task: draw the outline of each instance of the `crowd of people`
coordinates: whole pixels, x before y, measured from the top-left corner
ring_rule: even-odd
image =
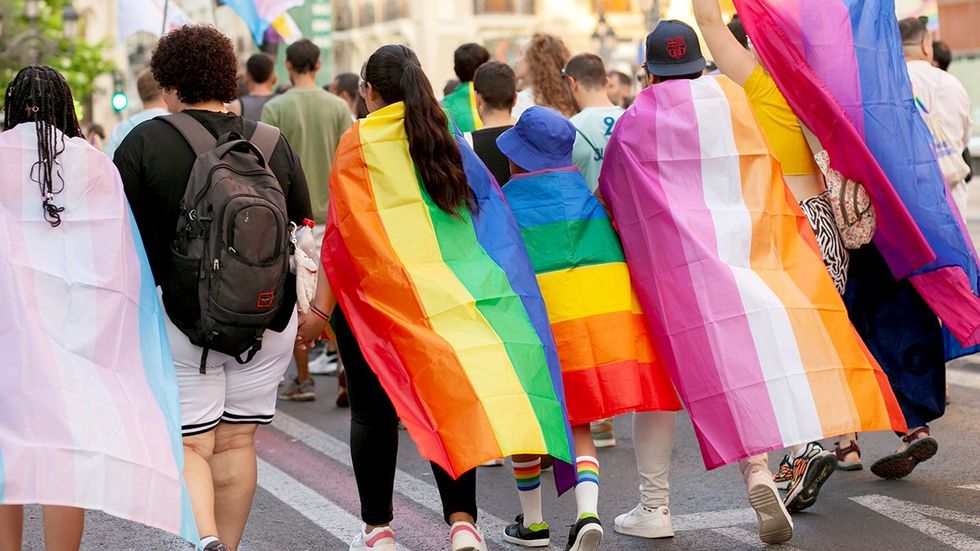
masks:
[[[714,64],[703,56],[696,30],[680,21],[662,21],[646,36],[646,59],[635,75],[610,70],[597,54],[571,52],[559,36],[537,33],[524,42],[514,68],[473,42],[454,51],[455,76],[439,102],[415,52],[403,45],[383,45],[366,60],[359,74],[344,73],[319,86],[320,48],[304,39],[287,47],[288,90],[281,91],[271,56],[252,55],[241,77],[233,43],[213,26],[189,25],[163,35],[137,85],[144,110],[117,124],[99,153],[83,137],[65,78],[50,67],[26,66],[5,89],[0,171],[21,176],[0,187],[0,282],[39,290],[39,298],[6,297],[12,320],[0,325],[8,357],[0,381],[39,378],[33,392],[0,392],[0,506],[0,551],[21,549],[23,504],[42,503],[47,549],[79,549],[84,506],[189,535],[206,551],[238,550],[256,491],[255,429],[273,421],[277,399],[307,401],[317,398],[313,375],[338,374],[337,405],[351,407],[350,448],[362,513],[350,550],[395,551],[393,496],[400,422],[432,463],[453,551],[486,551],[486,537],[478,524],[477,468],[512,461],[519,513],[501,539],[525,547],[547,547],[553,540],[542,498],[541,471],[554,461],[556,477],[568,471],[577,509],[564,549],[594,551],[605,538],[599,496],[601,447],[616,445],[611,418],[630,413],[640,487],[637,506],[614,517],[615,532],[650,539],[673,537],[668,483],[677,411],[685,408],[695,424],[707,468],[738,463],[763,543],[783,543],[793,537],[793,513],[810,508],[834,471],[863,469],[858,431],[893,430],[900,442],[869,466],[882,479],[904,478],[940,449],[928,426],[943,415],[947,401],[943,326],[912,282],[895,276],[873,241],[876,221],[866,193],[862,210],[841,200],[842,176],[758,56],[738,18],[726,24],[716,0],[694,0],[695,17]],[[917,18],[898,22],[916,104],[933,135],[937,161],[958,209],[965,211],[969,176],[970,105],[964,87],[946,71],[950,55]],[[78,366],[112,376],[107,392],[136,413],[147,380],[163,380],[151,413],[120,421],[127,409],[87,408],[71,395],[93,377]],[[140,467],[125,492],[81,484],[72,500],[46,489],[83,457],[96,459],[76,475],[100,479],[121,460]],[[37,420],[17,414],[37,399],[74,405],[43,419],[61,440],[36,441]],[[66,335],[63,327],[98,301],[107,310],[77,334]],[[178,445],[171,449],[148,428],[169,427]],[[114,350],[120,339],[134,342],[144,360]],[[538,436],[505,437],[517,424],[540,428]],[[79,243],[89,235],[117,236],[119,245]],[[168,507],[185,513],[183,524],[153,512]],[[766,452],[789,448],[773,473]],[[59,313],[49,320],[31,317],[39,307]],[[129,442],[122,452],[110,432],[125,434]]]

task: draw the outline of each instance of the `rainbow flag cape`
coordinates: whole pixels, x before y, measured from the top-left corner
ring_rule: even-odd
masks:
[[[894,0],[736,0],[740,14],[755,47],[793,109],[825,146],[835,168],[847,176],[864,184],[879,214],[875,242],[897,279],[908,278],[962,346],[980,345],[980,270],[971,238],[948,192],[934,152],[930,132],[916,109],[897,27]],[[947,350],[951,358],[963,352]]]
[[[636,300],[621,245],[603,207],[588,188],[581,173],[573,167],[515,175],[503,189],[519,226],[537,277],[548,312],[561,363],[570,424],[575,426],[633,411],[675,411],[681,408],[676,393],[649,337],[644,316]]]
[[[45,219],[31,171],[36,173],[37,139],[33,122],[0,133],[0,171],[7,176],[0,193],[0,341],[5,360],[0,363],[0,504],[49,504],[95,509],[176,534],[196,544],[199,538],[182,477],[183,459],[176,378],[163,322],[163,311],[138,231],[130,213],[119,176],[111,161],[80,138],[64,139],[64,150],[57,158],[67,181],[54,201],[65,209],[60,227],[52,228]]]
[[[547,454],[569,464],[572,460],[560,368],[543,301],[517,227],[498,186],[472,150],[459,138],[464,168],[480,210],[476,216],[464,210],[457,219],[438,208],[423,189],[412,160],[404,127],[405,107],[400,101],[377,111],[353,126],[341,139],[330,182],[330,208],[321,257],[331,285],[367,359],[423,455],[455,477],[491,459],[516,454]]]
[[[466,133],[483,128],[483,124],[477,111],[475,93],[472,82],[461,83],[451,94],[444,97],[441,104],[450,120],[450,128],[454,123],[460,132]]]
[[[646,89],[619,121],[607,148],[599,187],[616,220],[634,284],[662,358],[693,421],[707,468],[714,468],[759,453],[849,432],[905,429],[904,419],[884,373],[858,337],[823,262],[812,230],[788,188],[743,90],[726,77],[703,77],[696,80],[671,81]]]

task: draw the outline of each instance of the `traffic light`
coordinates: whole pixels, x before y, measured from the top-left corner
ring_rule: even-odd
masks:
[[[128,106],[129,101],[124,89],[123,82],[121,74],[117,73],[114,76],[114,91],[110,99],[111,106],[117,113],[125,110]]]

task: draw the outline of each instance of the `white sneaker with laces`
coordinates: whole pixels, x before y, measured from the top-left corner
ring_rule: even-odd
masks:
[[[338,354],[336,351],[326,351],[309,361],[308,366],[310,375],[324,375],[329,376],[337,374],[339,369]]]
[[[779,494],[774,482],[772,473],[768,469],[756,468],[746,477],[747,492],[750,504],[757,514],[760,539],[764,542],[770,544],[779,544],[790,540],[793,536],[794,528],[792,520]]]
[[[473,524],[466,522],[456,522],[451,527],[451,551],[487,551],[485,540],[481,530]]]
[[[616,517],[614,528],[617,533],[631,536],[654,539],[674,537],[674,532],[670,512],[668,506],[662,506],[655,509],[647,508],[641,504],[629,512]]]
[[[391,527],[377,527],[369,533],[364,533],[363,528],[356,535],[349,548],[350,551],[396,551],[395,537]]]

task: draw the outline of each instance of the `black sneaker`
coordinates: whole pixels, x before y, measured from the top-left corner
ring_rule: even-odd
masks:
[[[821,487],[834,472],[837,466],[837,460],[835,455],[827,451],[818,443],[813,442],[808,444],[802,456],[793,458],[792,478],[784,502],[787,510],[791,512],[800,512],[812,506],[816,501]]]
[[[204,551],[232,551],[227,545],[219,541],[215,541],[208,544],[204,549]]]
[[[529,527],[524,527],[524,514],[516,516],[515,523],[510,525],[504,531],[503,538],[506,542],[517,545],[527,547],[546,547],[550,545],[550,532],[548,524],[545,522],[533,524]]]
[[[578,520],[569,533],[568,542],[564,551],[594,551],[598,549],[604,533],[599,518],[589,516]]]

